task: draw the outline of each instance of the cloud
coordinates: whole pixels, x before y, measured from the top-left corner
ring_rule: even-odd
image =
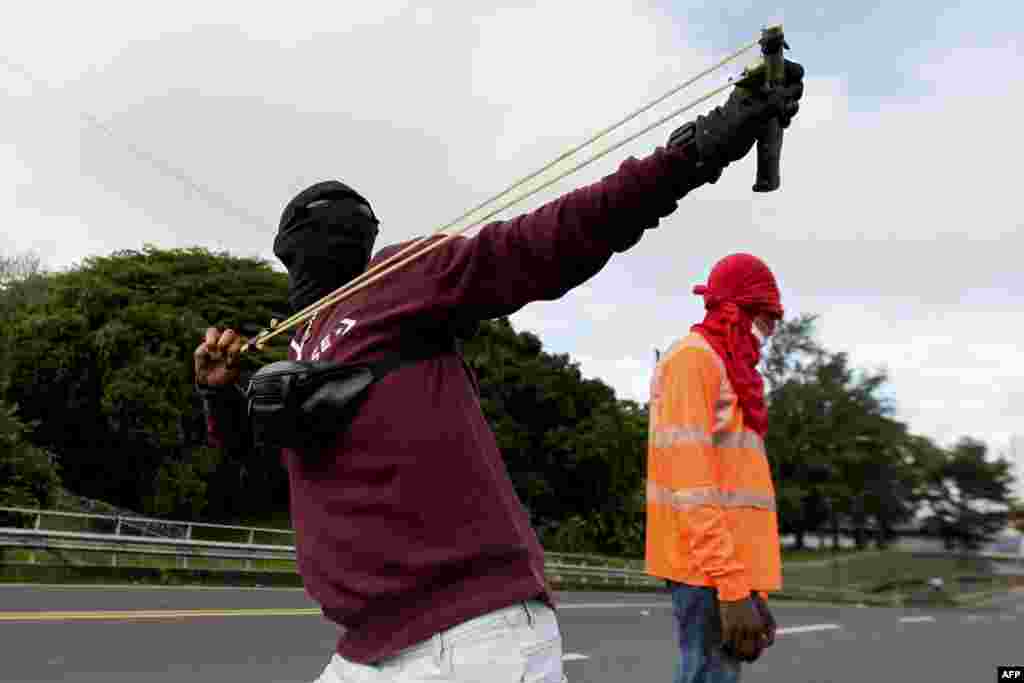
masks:
[[[14,190],[0,196],[1,250],[37,250],[52,268],[150,242],[166,247],[200,245],[269,259],[279,213],[291,194],[320,179],[336,177],[361,189],[382,219],[381,245],[430,232],[725,55],[702,47],[709,34],[648,4],[631,2],[455,5],[381,1],[374,3],[304,3],[301,8],[235,3],[67,3],[53,23],[54,7],[22,2],[0,29],[3,55],[29,68],[50,87],[35,87],[0,65],[5,126],[0,130],[0,172]],[[720,257],[737,250],[757,253],[776,270],[789,313],[821,313],[821,339],[832,350],[849,352],[855,364],[889,367],[900,413],[913,430],[945,440],[972,433],[1000,448],[1018,428],[1024,395],[1024,363],[1012,330],[1024,289],[1019,253],[1024,253],[1015,165],[1024,151],[1015,130],[1022,99],[1022,54],[1013,36],[984,44],[934,42],[907,59],[885,61],[915,87],[865,93],[866,74],[882,68],[870,58],[831,70],[809,69],[805,100],[782,150],[782,189],[767,195],[752,194],[754,155],[727,169],[720,183],[699,189],[630,252],[616,256],[601,274],[560,301],[531,304],[512,320],[542,337],[549,350],[579,358],[584,374],[602,377],[624,397],[646,402],[654,348],[665,349],[703,315],[701,300],[690,293]],[[612,172],[626,156],[642,156],[664,142],[672,128],[724,99],[724,94],[595,162],[500,216],[511,216]],[[254,226],[139,159],[126,142],[152,154],[256,218]],[[737,72],[746,59],[666,101],[611,137],[618,141]],[[797,58],[825,64],[830,46],[807,40]],[[94,115],[116,134],[113,140],[81,120],[79,109]],[[118,16],[94,31],[95,16]],[[854,78],[860,87],[856,103],[849,96]]]
[[[1014,102],[1023,103],[1020,84],[1000,77],[977,78],[983,72],[998,74],[1022,65],[1021,56],[1010,49],[956,49],[920,69],[922,79],[942,72],[944,85],[930,98],[908,102],[895,95],[879,99],[878,112],[852,112],[841,77],[808,79],[806,99],[783,148],[783,187],[776,195],[751,196],[752,157],[730,168],[717,186],[702,188],[683,201],[678,212],[594,280],[592,298],[630,304],[597,334],[570,340],[571,346],[588,350],[584,371],[599,374],[628,398],[646,400],[646,384],[615,361],[641,344],[666,346],[666,338],[683,335],[702,315],[698,299],[689,295],[690,285],[703,280],[716,259],[734,251],[751,251],[765,258],[778,274],[789,313],[819,313],[821,337],[827,348],[849,352],[855,365],[889,368],[900,417],[909,421],[912,430],[948,443],[967,433],[988,440],[994,452],[1005,451],[1010,437],[1019,431],[1024,355],[1010,336],[1024,282],[1018,263],[1024,242],[1015,201],[1013,161],[1021,156],[1021,141],[1005,136],[1013,128]],[[570,314],[571,298],[550,306],[553,320]],[[990,117],[983,127],[969,124],[979,111]],[[958,84],[962,78],[971,82],[963,99]],[[1024,478],[1024,457],[1017,455],[1018,475]],[[970,135],[951,135],[950,131],[972,129]],[[948,61],[959,69],[938,71]]]

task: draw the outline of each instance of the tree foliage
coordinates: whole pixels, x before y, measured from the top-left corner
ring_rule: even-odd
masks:
[[[977,550],[1006,526],[1010,509],[1012,484],[1011,463],[1004,458],[988,460],[988,446],[975,439],[965,436],[950,450],[942,454],[930,470],[927,478],[925,499],[933,512],[929,520],[949,549],[958,546],[966,550]]]
[[[20,303],[7,325],[7,366],[10,380],[4,398],[19,405],[23,418],[36,425],[28,436],[35,445],[58,454],[67,486],[76,492],[146,512],[195,516],[204,510],[216,517],[244,508],[243,495],[266,492],[250,488],[252,472],[267,474],[258,457],[246,463],[227,462],[204,447],[205,425],[193,386],[192,353],[208,325],[250,329],[265,322],[286,300],[287,276],[273,271],[268,263],[195,249],[161,250],[148,246],[142,251],[125,251],[89,259],[75,269],[46,275],[46,296]],[[285,357],[280,345],[257,357],[249,353],[243,360],[243,371],[253,372],[260,364]],[[280,488],[279,475],[261,483],[277,492]]]
[[[544,353],[540,339],[530,332],[516,333],[507,319],[484,322],[478,335],[464,346],[464,355],[480,380],[483,411],[494,429],[512,479],[546,545],[567,551],[588,550],[608,553],[639,554],[643,544],[643,499],[639,496],[645,472],[647,411],[634,402],[617,400],[613,389],[598,379],[583,379],[578,367],[568,356]]]
[[[24,309],[45,299],[46,281],[42,274],[41,259],[31,254],[0,256],[0,506],[35,508],[52,506],[62,484],[56,455],[34,445],[26,437],[35,425],[25,423],[19,415],[18,406],[2,399],[10,383],[12,346],[8,331],[13,320]]]
[[[0,403],[0,507],[49,508],[54,504],[61,485],[59,467],[53,454],[32,445],[24,436],[29,428],[16,415],[16,406]],[[0,520],[5,517],[0,512]]]
[[[925,501],[934,501],[947,490],[935,484],[936,479],[949,482],[951,475],[943,469],[953,455],[924,437],[910,433],[907,425],[893,418],[894,407],[886,395],[888,379],[886,372],[853,369],[846,354],[828,352],[813,340],[815,317],[806,316],[782,323],[764,357],[770,429],[765,442],[772,463],[782,532],[794,535],[797,547],[803,547],[805,535],[829,527],[837,544],[840,527],[852,531],[857,546],[864,547],[872,535],[881,547],[893,539],[896,527],[913,519]],[[1002,470],[980,467],[961,471],[962,476],[976,476],[996,498],[1004,501],[1009,489],[993,485]],[[984,520],[1000,525],[999,518],[961,517],[964,524],[984,537],[992,532]]]
[[[264,261],[196,248],[165,250],[149,247],[89,259],[64,273],[45,273],[30,256],[0,262],[0,499],[47,506],[61,481],[72,492],[145,513],[191,519],[230,520],[279,517],[287,508],[287,481],[276,452],[228,455],[205,446],[206,424],[193,385],[192,353],[208,326],[231,327],[251,336],[287,305],[287,278]],[[983,509],[1007,498],[1009,471],[986,460],[980,444],[968,440],[949,450],[913,433],[893,416],[885,373],[852,368],[847,354],[829,352],[814,338],[815,315],[783,321],[763,357],[770,425],[766,441],[775,480],[781,530],[798,538],[828,527],[837,535],[840,525],[852,529],[862,546],[870,535],[883,544],[926,503],[935,511],[936,524],[948,538],[973,545],[1001,520]],[[545,353],[541,339],[502,318],[482,323],[478,335],[462,344],[465,358],[479,378],[482,408],[493,428],[514,484],[547,548],[642,556],[644,544],[646,454],[649,418],[647,406],[621,399],[601,379],[585,378],[569,355]],[[279,336],[266,352],[245,354],[243,379],[260,366],[286,357],[285,339]]]

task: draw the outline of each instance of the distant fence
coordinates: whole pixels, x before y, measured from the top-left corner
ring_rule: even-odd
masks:
[[[71,531],[83,531],[112,534],[116,536],[130,536],[170,539],[196,539],[197,532],[209,536],[229,536],[248,537],[247,543],[252,543],[254,538],[261,535],[294,540],[294,531],[286,529],[263,528],[168,520],[133,516],[59,511],[5,507],[0,507],[0,521],[4,518],[4,514],[30,519],[32,528],[36,530]]]
[[[59,555],[65,564],[118,566],[129,557],[137,567],[139,561],[155,563],[172,561],[175,568],[188,569],[211,560],[230,564],[232,569],[271,571],[295,571],[295,533],[291,530],[176,521],[130,516],[0,507],[0,531],[0,559],[4,550],[24,551],[28,557],[18,562],[36,563],[39,552]],[[606,557],[582,554],[546,552],[545,572],[552,581],[602,585],[653,587],[663,586],[663,580],[646,574],[643,560]],[[970,558],[987,560],[990,575],[1024,577],[1024,557],[997,553],[971,553]],[[822,580],[822,575],[800,576],[802,570],[828,565],[841,566],[855,558],[840,557],[785,565],[797,573],[796,582],[786,581],[787,591],[798,586],[801,592],[818,590],[812,585]],[[912,552],[903,555],[924,558],[958,556],[955,552]],[[838,584],[818,588],[836,594],[857,592]]]
[[[294,532],[289,530],[175,521],[140,517],[0,507],[0,519],[20,519],[21,525],[0,527],[0,546],[33,551],[96,553],[110,554],[110,566],[117,566],[120,555],[140,555],[156,557],[174,557],[181,568],[189,568],[189,558],[242,560],[246,569],[253,569],[253,560],[273,560],[294,561]],[[30,562],[35,562],[35,554],[30,554]]]
[[[118,566],[121,555],[174,558],[176,567],[188,569],[190,559],[210,559],[240,561],[246,570],[253,570],[257,561],[295,562],[294,532],[290,530],[172,521],[135,517],[0,507],[0,517],[21,517],[22,525],[0,527],[0,548],[53,552],[68,552],[109,555],[109,566]],[[632,586],[660,586],[664,582],[643,572],[643,562],[565,553],[546,553],[545,570],[551,580]],[[30,555],[29,563],[35,562],[35,555]],[[625,566],[610,566],[611,561]]]

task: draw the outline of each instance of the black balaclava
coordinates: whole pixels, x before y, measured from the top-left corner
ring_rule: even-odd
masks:
[[[326,181],[313,185],[300,193],[284,208],[274,246],[274,253],[289,271],[289,303],[296,313],[341,287],[366,270],[378,232],[378,221],[368,201],[347,185],[337,181]]]

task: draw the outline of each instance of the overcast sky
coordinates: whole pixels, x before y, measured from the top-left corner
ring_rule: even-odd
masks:
[[[769,10],[751,0],[697,5],[687,2],[412,3],[377,0],[370,2],[17,3],[0,25],[0,209],[0,254],[38,252],[48,269],[66,269],[87,257],[153,244],[166,248],[196,245],[269,259],[281,207],[296,191],[316,181],[337,177],[367,195],[382,221],[378,247],[429,232],[757,36],[762,24],[784,21],[791,58],[803,62],[808,73],[802,111],[785,137],[780,191],[753,194],[754,155],[726,170],[722,180],[683,199],[678,211],[584,286],[557,302],[533,304],[512,318],[516,327],[538,333],[549,352],[572,354],[586,375],[601,377],[623,397],[646,402],[654,348],[665,348],[703,316],[701,300],[690,293],[718,258],[740,250],[760,255],[777,273],[788,315],[820,314],[819,339],[832,351],[847,351],[859,368],[889,368],[899,418],[945,445],[967,434],[986,440],[995,452],[1008,452],[1014,434],[1024,435],[1024,361],[1018,300],[1024,293],[1020,192],[1024,56],[1020,42],[1021,3],[835,3],[832,9],[786,0]],[[499,216],[509,217],[613,171],[625,157],[649,154],[679,124],[725,99],[724,93]],[[627,127],[632,132],[736,74],[758,55],[753,51]],[[1024,480],[1024,437],[1014,457]]]

